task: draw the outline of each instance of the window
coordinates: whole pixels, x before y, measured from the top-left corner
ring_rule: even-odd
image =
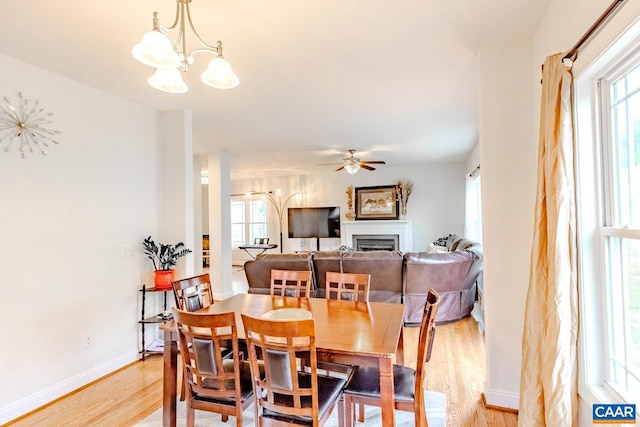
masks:
[[[576,79],[577,168],[580,272],[579,277],[581,300],[581,367],[580,392],[592,391],[602,399],[603,392],[613,403],[623,401],[636,403],[640,393],[640,53],[627,46],[618,56],[606,55],[584,74]]]
[[[603,193],[601,209],[603,213],[602,230],[602,253],[604,257],[609,332],[608,381],[610,385],[623,394],[640,396],[640,242],[638,234],[640,230],[640,57],[632,66],[616,67],[613,74],[622,73],[619,77],[601,78],[599,82],[602,117],[602,181]]]
[[[232,198],[231,203],[232,246],[235,247],[253,242],[255,238],[262,237],[267,237],[266,201],[261,199]]]
[[[465,219],[465,236],[470,239],[482,243],[482,221],[481,186],[480,169],[478,168],[472,173],[466,176],[466,196]]]

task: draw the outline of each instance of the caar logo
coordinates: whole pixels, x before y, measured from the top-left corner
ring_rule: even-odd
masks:
[[[635,424],[636,422],[636,404],[593,404],[593,423],[608,423],[613,422]]]

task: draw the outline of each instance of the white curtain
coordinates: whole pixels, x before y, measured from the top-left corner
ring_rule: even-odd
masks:
[[[572,77],[571,72],[562,62],[563,54],[556,54],[547,58],[544,64],[538,158],[538,170],[534,236],[531,254],[531,266],[522,347],[522,362],[520,396],[519,426],[577,426],[578,401],[577,396],[577,334],[578,326],[576,226],[574,171],[573,156]]]

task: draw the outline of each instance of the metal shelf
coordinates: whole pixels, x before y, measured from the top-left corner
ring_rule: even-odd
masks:
[[[145,325],[150,324],[160,324],[165,323],[172,319],[163,317],[162,313],[149,317],[145,317],[146,295],[149,292],[163,292],[163,311],[167,311],[167,292],[172,292],[172,289],[157,289],[154,287],[147,288],[144,283],[141,290],[142,294],[141,313],[140,319],[138,322],[141,326],[141,348],[139,351],[142,360],[144,361],[147,354],[155,354],[162,353],[162,351],[148,350],[145,345]]]

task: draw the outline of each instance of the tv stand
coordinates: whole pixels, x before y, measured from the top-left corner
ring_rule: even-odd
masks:
[[[309,252],[316,251],[320,250],[320,237],[307,237],[305,238],[300,238],[301,242],[300,249],[300,251],[305,252],[303,251]],[[311,243],[310,240],[312,239],[316,240],[316,244],[315,249],[311,247]]]

